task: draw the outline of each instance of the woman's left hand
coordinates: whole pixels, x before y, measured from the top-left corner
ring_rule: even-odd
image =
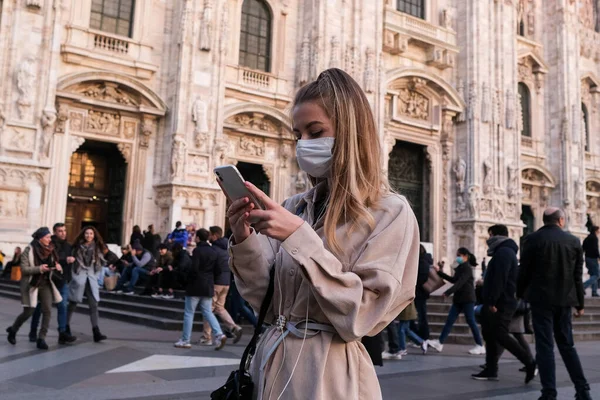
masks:
[[[58,272],[62,272],[62,268],[60,264],[58,263],[55,264],[55,268]]]
[[[280,241],[284,241],[300,227],[304,222],[301,218],[291,213],[283,207],[269,198],[266,194],[247,181],[246,186],[249,190],[264,206],[266,210],[255,209],[250,211],[250,218],[258,219],[259,221],[254,224],[254,229],[259,233]]]

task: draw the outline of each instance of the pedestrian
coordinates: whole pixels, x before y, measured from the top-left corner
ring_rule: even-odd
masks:
[[[130,243],[132,246],[137,243],[142,244],[143,240],[144,240],[144,236],[141,231],[141,229],[138,225],[134,225],[132,233],[130,237]]]
[[[430,340],[428,344],[438,352],[442,352],[444,343],[460,313],[463,313],[471,330],[476,346],[469,350],[469,354],[476,355],[481,355],[485,354],[485,350],[479,329],[475,319],[474,309],[476,298],[475,293],[473,267],[478,265],[475,256],[467,249],[462,247],[457,250],[456,257],[456,261],[457,265],[453,276],[445,274],[438,264],[435,268],[439,276],[454,285],[444,292],[445,298],[453,294],[453,303],[451,307],[445,324],[439,339],[435,340]]]
[[[419,265],[415,295],[414,305],[416,309],[418,317],[417,319],[418,323],[411,321],[411,327],[412,325],[418,336],[425,340],[428,340],[430,335],[427,312],[427,301],[430,296],[429,292],[422,287],[428,281],[430,269],[433,265],[433,257],[428,253],[423,245],[420,245],[419,260]]]
[[[144,249],[140,243],[136,243],[132,245],[132,250],[131,255],[132,263],[126,266],[115,288],[115,292],[120,294],[133,295],[135,294],[135,286],[140,278],[141,277],[149,277],[151,273],[157,265],[157,261],[147,249]],[[124,286],[128,282],[127,288]]]
[[[167,240],[172,244],[177,243],[181,244],[185,250],[187,248],[188,240],[188,232],[185,227],[182,225],[181,221],[177,221],[175,229],[167,236]]]
[[[231,241],[231,267],[240,293],[255,309],[259,309],[270,282],[270,272],[273,267],[274,293],[267,319],[273,324],[264,332],[250,366],[250,373],[256,386],[256,398],[311,399],[381,399],[381,391],[371,358],[360,341],[365,336],[376,336],[413,300],[418,268],[419,234],[417,221],[406,198],[392,192],[382,171],[381,150],[374,117],[368,100],[358,84],[346,72],[333,68],[321,73],[317,79],[299,90],[292,105],[294,133],[297,139],[296,153],[299,165],[309,176],[314,185],[309,191],[290,198],[281,205],[247,181],[245,185],[265,210],[257,210],[248,197],[233,201],[227,213],[233,234]]]
[[[58,261],[59,257],[52,243],[50,230],[46,227],[41,227],[34,232],[32,242],[26,247],[21,256],[21,265],[22,275],[20,283],[21,298],[23,307],[23,311],[16,319],[12,326],[7,329],[9,343],[16,345],[16,335],[19,329],[34,313],[39,299],[42,310],[42,325],[37,338],[37,349],[47,350],[48,346],[45,340],[51,317],[52,303],[60,303],[62,298],[55,284],[54,275],[59,275],[59,279],[62,279],[62,267]]]
[[[583,266],[583,250],[579,240],[573,235],[563,230],[566,224],[565,213],[559,208],[552,207],[545,210],[543,216],[544,226],[524,239],[521,254],[521,268],[518,275],[517,296],[526,300],[530,303],[536,347],[536,356],[542,387],[542,400],[552,400],[557,398],[554,351],[554,340],[576,390],[576,400],[591,400],[589,385],[585,377],[577,351],[574,344],[572,332],[572,308],[576,308],[575,317],[584,316],[584,292],[582,280]]]
[[[2,278],[11,277],[12,269],[14,267],[20,267],[20,259],[22,250],[21,247],[16,246],[14,251],[13,256],[10,261],[6,263],[5,268],[4,268],[0,277]]]
[[[67,312],[69,289],[69,284],[72,279],[72,274],[71,270],[72,264],[75,260],[72,254],[72,247],[67,241],[67,230],[64,223],[56,223],[53,227],[53,235],[51,238],[52,244],[56,251],[58,257],[58,261],[61,266],[63,279],[54,281],[57,288],[62,298],[61,302],[57,304],[57,321],[59,334],[58,343],[62,345],[72,343],[78,339],[71,334],[70,328],[67,322]],[[42,311],[41,304],[38,304],[32,317],[29,338],[30,342],[37,342],[37,329]]]
[[[482,328],[486,346],[486,368],[478,374],[472,374],[473,379],[480,380],[498,380],[498,363],[503,349],[506,349],[524,364],[526,368],[525,384],[529,383],[536,375],[536,364],[528,348],[526,350],[510,333],[510,325],[517,308],[517,301],[515,297],[518,269],[518,262],[517,258],[518,246],[513,240],[508,237],[508,228],[504,225],[499,224],[492,226],[488,229],[489,238],[487,242],[488,248],[487,255],[491,258],[488,265],[484,279],[482,293]]]
[[[217,226],[212,226],[208,229],[210,233],[209,240],[218,257],[217,261],[220,272],[215,278],[213,301],[213,313],[220,319],[221,323],[233,336],[233,344],[238,343],[242,336],[243,330],[240,326],[235,323],[230,315],[225,308],[225,304],[229,290],[231,279],[231,273],[229,265],[228,240],[223,237],[223,229]],[[200,342],[212,343],[212,330],[209,324],[203,324],[203,338]]]
[[[72,269],[72,279],[69,285],[69,300],[67,325],[69,325],[78,303],[82,303],[84,295],[87,297],[88,306],[92,328],[94,342],[99,342],[108,338],[100,332],[98,324],[99,319],[98,304],[100,300],[98,282],[98,278],[105,263],[105,254],[108,253],[108,249],[97,230],[91,226],[85,226],[76,238],[73,244],[73,257],[75,258]]]
[[[174,280],[173,257],[172,253],[168,249],[166,244],[159,244],[159,255],[157,268],[151,271],[148,285],[153,292],[151,297],[156,298],[174,299],[173,284]],[[164,293],[166,288],[167,294]]]
[[[248,306],[246,301],[242,298],[237,288],[235,281],[232,276],[230,283],[229,292],[229,305],[228,312],[234,321],[234,322],[239,323],[242,316],[248,322],[255,328],[258,322],[255,313],[250,306]]]
[[[590,277],[584,284],[584,290],[591,286],[591,296],[596,297],[600,296],[598,292],[598,280],[600,277],[599,261],[600,257],[599,243],[600,227],[594,226],[590,229],[590,234],[583,240],[583,250],[585,254],[585,261]]]
[[[173,283],[173,288],[185,288],[185,278],[184,273],[190,270],[192,263],[191,257],[189,255],[183,248],[180,244],[175,244],[171,247],[171,251],[173,258]]]
[[[217,320],[212,311],[212,304],[214,292],[214,281],[216,276],[220,273],[217,262],[218,258],[217,252],[212,248],[208,242],[210,234],[206,229],[201,229],[197,231],[198,242],[192,257],[192,263],[191,268],[182,271],[186,281],[185,292],[186,291],[183,330],[182,335],[179,341],[175,343],[175,347],[180,348],[191,348],[191,336],[195,311],[199,303],[204,322],[210,324],[212,331],[214,331],[214,343],[216,351],[222,349],[226,343],[227,338],[223,333]]]
[[[155,233],[154,224],[149,224],[147,231],[144,232],[144,237],[142,243],[141,243],[144,248],[150,251],[155,258],[159,258],[159,246],[161,243],[161,238],[159,234]]]
[[[406,343],[406,338],[407,336],[414,344],[420,348],[423,354],[426,354],[428,350],[428,341],[422,338],[410,329],[410,323],[417,319],[417,311],[414,302],[412,302],[402,311],[398,317],[398,339],[400,352],[400,356],[406,356],[408,353]]]

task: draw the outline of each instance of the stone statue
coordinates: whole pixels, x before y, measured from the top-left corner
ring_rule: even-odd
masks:
[[[301,85],[309,81],[310,65],[310,39],[308,33],[304,36],[301,47],[300,61],[299,72],[299,82]]]
[[[454,28],[452,27],[453,21],[453,15],[452,10],[447,8],[442,11],[441,20],[441,24],[444,28],[452,30]]]
[[[466,171],[466,166],[467,168],[466,161],[461,157],[459,157],[456,162],[453,168],[453,171],[455,175],[456,181],[456,189],[459,194],[463,193],[465,189]]]
[[[212,4],[211,0],[205,0],[202,21],[200,36],[200,49],[206,51],[210,51],[212,40]]]
[[[206,102],[197,97],[193,104],[192,115],[192,119],[195,124],[195,130],[194,128],[195,138],[195,143],[196,147],[200,149],[205,150],[208,143],[208,115]]]
[[[366,56],[364,76],[364,90],[368,93],[372,93],[375,89],[375,67],[374,52],[371,48],[367,48],[366,52]]]
[[[506,112],[505,114],[506,118],[505,125],[507,129],[511,129],[514,127],[515,111],[515,106],[514,101],[515,99],[513,93],[511,89],[508,89],[506,93]]]
[[[508,165],[507,169],[508,171],[508,182],[507,191],[508,197],[512,199],[518,195],[519,187],[519,172],[518,174],[519,169],[515,162]]]
[[[483,183],[483,190],[484,194],[489,194],[492,188],[493,184],[493,179],[492,170],[493,168],[491,163],[489,160],[485,160],[483,163],[484,178]]]
[[[469,94],[469,100],[468,119],[470,120],[477,119],[478,117],[478,103],[477,86],[476,82],[472,82],[470,85]]]
[[[175,134],[173,139],[173,143],[171,163],[171,174],[172,178],[181,178],[183,175],[183,169],[184,165],[185,153],[187,145],[181,134]]]
[[[27,111],[32,104],[34,92],[34,87],[36,79],[35,60],[33,56],[29,56],[22,60],[17,71],[16,78],[17,87],[19,94],[17,102],[19,117],[23,119]]]
[[[57,113],[53,110],[44,110],[41,118],[42,132],[41,151],[41,155],[45,157],[49,157],[50,149],[50,145],[54,131],[54,126],[57,119]]]
[[[472,218],[478,218],[479,214],[479,188],[476,186],[471,186],[468,190],[468,205],[470,214]]]
[[[308,187],[308,176],[305,171],[300,170],[297,174],[295,178],[294,183],[296,191],[297,194],[302,193],[306,191]]]
[[[460,97],[462,99],[466,102],[467,100],[465,96],[465,92],[464,81],[461,79],[458,80],[457,90]],[[463,122],[467,119],[466,118],[465,112],[462,112],[458,114],[457,118],[457,122]]]

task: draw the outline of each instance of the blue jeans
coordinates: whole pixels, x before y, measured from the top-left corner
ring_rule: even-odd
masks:
[[[107,276],[114,276],[116,273],[110,270],[110,268],[106,267],[103,267],[98,279],[98,284],[100,288],[103,288],[104,286],[104,278]]]
[[[229,313],[236,323],[240,322],[238,316],[240,314],[250,323],[255,327],[256,327],[258,321],[254,312],[246,305],[245,301],[241,296],[238,291],[234,280],[232,280],[230,285],[229,294],[230,296]]]
[[[531,303],[532,321],[535,335],[536,353],[536,359],[539,370],[540,379],[542,386],[542,395],[557,397],[556,385],[554,349],[554,340],[577,392],[583,392],[589,389],[579,357],[573,341],[571,316],[572,310],[569,306],[564,307],[541,304]]]
[[[209,323],[213,332],[215,338],[221,336],[223,333],[217,319],[212,312],[212,297],[197,297],[185,296],[185,306],[184,313],[183,330],[181,340],[185,342],[189,342],[191,338],[195,311],[199,303],[203,318],[205,323]]]
[[[408,336],[414,343],[418,345],[423,345],[424,340],[411,330],[410,329],[410,321],[399,321],[398,332],[398,336],[399,346],[400,350],[406,350],[406,336]]]
[[[598,295],[598,282],[600,271],[598,259],[586,257],[585,260],[586,264],[590,277],[584,284],[584,290],[591,286],[593,295]]]
[[[483,343],[479,329],[475,319],[474,310],[474,304],[472,301],[471,303],[457,304],[452,305],[442,332],[439,338],[439,342],[443,344],[450,332],[454,324],[461,312],[465,315],[466,320],[472,332],[476,344],[481,346]]]
[[[65,332],[67,324],[67,310],[68,302],[69,286],[66,282],[60,289],[58,289],[62,297],[62,301],[57,304],[57,320],[59,332]],[[38,303],[32,317],[31,324],[31,328],[30,328],[32,332],[37,332],[38,327],[41,315],[41,305],[42,304]]]

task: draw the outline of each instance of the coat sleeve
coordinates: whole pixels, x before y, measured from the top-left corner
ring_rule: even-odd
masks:
[[[504,248],[497,251],[492,261],[488,265],[485,278],[484,288],[486,289],[485,293],[485,297],[483,300],[484,304],[488,306],[495,306],[506,287],[509,273],[512,263],[508,256],[505,252],[510,250]]]
[[[230,256],[229,263],[230,268],[234,275],[236,286],[240,294],[245,300],[249,302],[253,309],[259,310],[267,291],[270,279],[270,268],[273,264],[275,259],[275,252],[278,247],[278,242],[268,239],[265,235],[256,234],[253,230],[249,237],[241,243],[236,244],[231,240],[228,248]]]
[[[457,277],[456,275],[452,276],[448,275],[442,271],[441,270],[436,273],[442,278],[447,281],[451,283],[456,283],[457,281]]]
[[[342,263],[329,251],[325,248],[323,241],[307,222],[282,243],[282,247],[301,267],[305,276],[312,287],[312,291],[321,309],[342,339],[348,342],[359,340],[364,336],[374,336],[387,326],[414,298],[418,266],[419,246],[419,232],[416,218],[407,203],[404,200],[396,214],[388,225],[376,234],[370,236],[356,261],[349,271],[342,268]]]
[[[29,255],[32,250],[31,247],[27,247],[23,252],[21,256],[21,266],[20,264],[21,270],[23,275],[33,275],[40,274],[41,270],[39,266],[32,265],[30,262]]]
[[[517,281],[517,287],[516,294],[517,298],[524,298],[525,293],[530,284],[533,275],[534,263],[533,259],[535,251],[527,236],[523,240],[521,251],[520,264],[519,273]]]
[[[445,296],[449,296],[453,294],[459,290],[468,281],[470,277],[468,273],[464,270],[465,263],[461,267],[457,268],[456,273],[453,278],[454,278],[454,285],[445,291]],[[468,265],[467,268],[471,268]]]
[[[576,307],[579,311],[584,308],[584,298],[585,292],[583,286],[582,278],[583,272],[583,250],[578,240],[576,238],[573,243],[576,247],[576,262],[574,270],[574,279],[578,301],[578,306]]]

